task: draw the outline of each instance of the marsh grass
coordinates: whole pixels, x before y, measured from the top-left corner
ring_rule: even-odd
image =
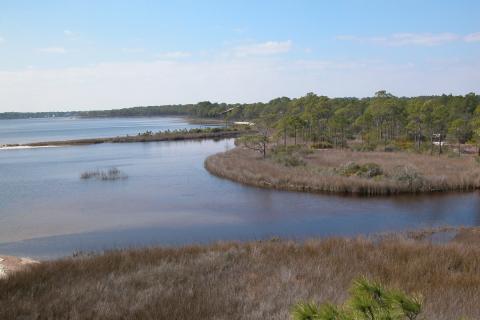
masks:
[[[358,152],[346,150],[317,150],[298,159],[304,166],[287,166],[280,163],[273,158],[261,159],[254,153],[239,147],[227,152],[214,155],[206,159],[205,166],[208,171],[216,175],[249,185],[295,191],[343,193],[365,195],[387,195],[403,193],[410,193],[477,190],[480,186],[480,166],[473,155],[453,158],[446,156],[433,156],[402,152]],[[366,174],[353,174],[341,172],[353,162],[358,167],[356,172],[366,172]],[[297,159],[302,153],[296,153]],[[370,172],[373,167],[375,175]]]
[[[84,145],[111,143],[130,143],[149,142],[172,141],[195,140],[213,139],[215,140],[231,138],[235,138],[251,131],[248,127],[242,126],[232,126],[227,128],[222,127],[186,129],[176,130],[169,130],[156,132],[148,131],[134,135],[119,136],[115,137],[97,138],[71,140],[53,141],[35,142],[24,144],[8,144],[1,147],[14,147],[27,146],[31,147],[52,146],[61,146]]]
[[[194,319],[198,320],[207,319],[290,319],[289,312],[298,301],[329,302],[336,304],[343,304],[348,297],[348,289],[354,279],[364,276],[391,288],[422,295],[424,299],[423,315],[426,319],[447,320],[467,316],[471,319],[480,319],[480,233],[467,229],[460,232],[454,240],[444,244],[434,244],[428,241],[418,241],[403,235],[392,235],[372,240],[368,238],[332,238],[299,242],[279,240],[238,243],[218,243],[209,245],[114,251],[92,256],[83,256],[39,263],[0,281],[0,319]]]
[[[115,167],[105,170],[101,170],[97,169],[97,170],[86,171],[82,173],[81,172],[80,178],[84,180],[93,179],[105,181],[110,181],[126,179],[128,178],[128,176],[117,168]]]

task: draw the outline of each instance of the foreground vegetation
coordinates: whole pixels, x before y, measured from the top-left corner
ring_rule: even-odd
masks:
[[[252,150],[242,147],[208,157],[205,162],[206,169],[215,175],[253,186],[295,191],[350,193],[362,195],[388,195],[402,193],[437,192],[444,191],[466,191],[480,188],[480,166],[475,157],[471,156],[457,157],[437,156],[400,152],[359,152],[348,150],[316,149],[309,149],[300,146],[286,150],[282,147],[273,148],[265,159]]]
[[[480,231],[476,229],[461,230],[449,243],[434,244],[427,240],[414,240],[424,238],[426,233],[415,234],[411,236],[391,235],[378,238],[335,238],[297,242],[276,240],[242,243],[219,243],[210,245],[173,248],[156,248],[108,252],[102,255],[84,256],[40,263],[0,281],[0,319],[117,319],[121,318],[138,319],[290,319],[290,312],[295,304],[302,301],[342,305],[348,299],[348,289],[353,281],[363,276],[382,283],[389,288],[400,290],[423,297],[422,316],[427,319],[450,320],[464,316],[474,319],[480,318]]]
[[[416,320],[422,311],[422,298],[418,296],[410,296],[399,290],[385,288],[382,284],[370,281],[365,278],[355,280],[350,290],[351,296],[344,305],[338,306],[329,303],[325,303],[320,306],[314,303],[300,303],[295,306],[292,313],[294,320],[372,320],[376,319],[381,320]]]
[[[152,132],[150,131],[131,136],[100,138],[85,139],[71,140],[55,141],[37,142],[25,144],[8,144],[4,147],[9,147],[28,146],[32,147],[51,146],[87,145],[91,144],[114,143],[152,142],[161,141],[201,140],[204,139],[220,139],[237,137],[242,134],[248,132],[249,127],[241,127],[235,126],[226,128],[221,127],[211,128],[186,129],[180,130]]]

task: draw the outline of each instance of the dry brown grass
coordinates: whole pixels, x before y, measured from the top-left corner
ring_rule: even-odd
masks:
[[[73,258],[41,263],[0,281],[0,319],[263,319],[288,319],[291,306],[299,300],[341,303],[347,296],[347,289],[353,279],[363,275],[411,293],[421,293],[426,301],[424,314],[427,319],[458,319],[462,314],[476,320],[480,318],[480,250],[478,238],[441,244],[416,241],[399,236],[391,236],[380,240],[334,238],[304,242],[272,241],[241,243],[222,243],[206,246],[197,246],[118,251],[97,256]]]
[[[263,159],[251,151],[238,147],[230,151],[211,156],[205,161],[205,167],[212,173],[218,176],[254,186],[296,191],[349,193],[369,195],[385,195],[403,193],[450,191],[466,191],[478,189],[480,185],[480,166],[471,155],[459,158],[444,156],[435,156],[398,152],[393,153],[379,152],[358,152],[342,150],[316,150],[311,155],[302,156],[306,166],[289,167],[279,164],[270,159]],[[356,176],[342,176],[334,172],[334,169],[352,161],[359,164],[376,163],[382,168],[385,176],[378,179],[369,179]],[[413,185],[390,178],[398,168],[407,166],[413,168],[422,176],[422,185]]]
[[[32,147],[51,146],[62,146],[85,145],[109,143],[127,143],[150,142],[173,141],[193,140],[214,139],[220,139],[235,138],[241,135],[249,132],[249,130],[235,127],[231,127],[227,128],[216,128],[194,129],[187,131],[177,130],[179,131],[164,131],[148,134],[129,135],[125,136],[100,138],[55,141],[35,142],[24,144],[6,144],[5,147],[11,147],[28,146]]]

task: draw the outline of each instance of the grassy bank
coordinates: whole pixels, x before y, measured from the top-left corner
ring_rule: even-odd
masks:
[[[480,185],[480,166],[473,156],[456,157],[438,156],[400,152],[357,152],[348,150],[330,149],[314,150],[294,149],[286,153],[270,151],[268,156],[264,159],[257,152],[240,147],[227,152],[214,155],[206,159],[205,164],[206,169],[215,175],[253,186],[295,191],[349,193],[363,195],[387,195],[403,193],[437,192],[444,191],[465,191],[478,189]]]
[[[146,142],[171,141],[192,140],[213,139],[234,138],[246,132],[246,129],[234,127],[230,127],[228,128],[210,128],[198,129],[182,130],[154,132],[139,133],[138,135],[101,138],[81,139],[74,140],[52,141],[38,142],[23,144],[8,144],[4,147],[18,147],[25,146],[32,147],[55,146],[62,146],[85,145],[107,143],[123,143]]]
[[[71,319],[116,319],[120,318],[139,319],[288,319],[292,305],[299,301],[308,301],[342,303],[348,295],[347,289],[353,279],[363,276],[380,281],[390,287],[398,288],[410,293],[420,293],[424,298],[424,316],[428,319],[457,319],[462,315],[475,319],[480,318],[480,234],[478,229],[466,229],[457,234],[452,241],[444,244],[434,244],[424,240],[413,240],[422,236],[388,236],[379,240],[335,238],[307,241],[303,243],[277,240],[245,243],[223,243],[204,246],[192,246],[177,248],[157,248],[109,252],[103,255],[78,257],[40,263],[0,281],[0,319],[44,319],[48,318]]]

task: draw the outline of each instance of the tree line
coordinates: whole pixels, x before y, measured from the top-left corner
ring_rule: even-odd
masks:
[[[338,147],[345,147],[348,140],[356,140],[364,149],[375,149],[382,145],[385,149],[392,148],[407,148],[442,153],[446,144],[462,144],[468,142],[480,145],[480,96],[473,93],[462,96],[443,95],[407,98],[394,96],[386,91],[379,91],[372,97],[360,99],[354,98],[329,98],[311,93],[296,99],[281,98],[273,100],[264,105],[258,104],[238,106],[228,116],[234,119],[255,119],[261,127],[270,127],[275,129],[277,138],[287,145],[287,139],[295,144],[299,141],[316,143]]]
[[[358,139],[365,148],[374,148],[382,145],[386,149],[395,146],[407,145],[412,148],[443,152],[444,144],[472,142],[480,145],[480,96],[472,93],[463,96],[445,95],[437,96],[397,97],[385,91],[378,91],[373,97],[361,98],[331,98],[310,93],[298,98],[291,99],[286,97],[277,98],[265,103],[234,104],[205,102],[193,104],[135,107],[111,110],[69,112],[65,113],[0,113],[0,118],[15,118],[61,116],[94,117],[127,117],[150,116],[189,116],[199,118],[218,118],[233,121],[251,121],[272,129],[280,140],[297,142],[302,141],[330,144],[335,147],[344,147],[347,140]]]

